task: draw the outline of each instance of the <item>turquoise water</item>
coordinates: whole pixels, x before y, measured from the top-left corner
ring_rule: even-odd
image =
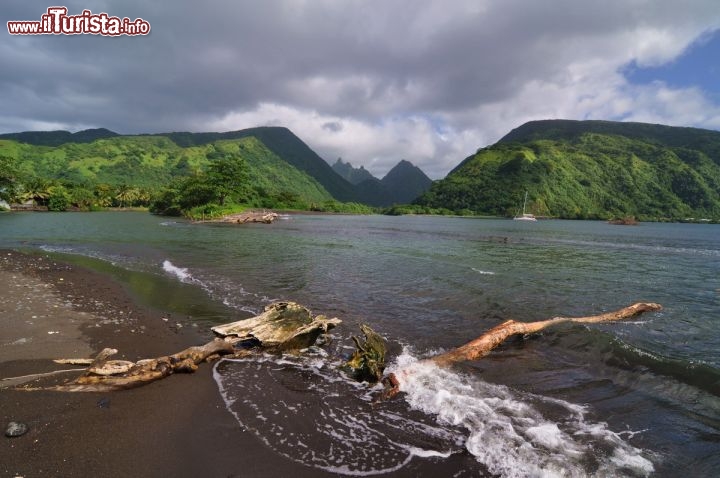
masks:
[[[720,464],[720,225],[642,224],[633,228],[581,221],[541,221],[532,225],[504,220],[423,217],[343,216],[291,216],[269,226],[198,225],[142,213],[42,214],[0,214],[0,246],[45,251],[106,271],[125,281],[141,300],[190,315],[192,320],[206,325],[240,319],[278,298],[298,301],[321,313],[345,320],[328,354],[306,362],[222,362],[216,369],[217,381],[238,421],[279,453],[309,465],[348,474],[401,473],[429,474],[440,463],[448,476],[475,476],[492,473],[519,477],[535,467],[576,476],[592,474],[673,476],[679,466],[692,467],[697,476],[712,476]],[[507,318],[529,321],[560,315],[588,315],[619,308],[637,301],[660,302],[665,310],[626,322],[588,327],[563,326],[534,337],[509,342],[483,360],[459,366],[449,372],[418,370],[413,358],[464,343]],[[379,412],[367,413],[364,394],[343,380],[330,379],[334,357],[347,353],[348,337],[365,321],[389,339],[398,370],[415,370],[403,398]],[[286,420],[282,426],[266,417],[283,413],[311,397],[319,398],[318,421]],[[355,426],[382,432],[363,446],[349,439]],[[271,389],[288,407],[268,409],[261,396]],[[241,376],[253,373],[265,391],[253,389]],[[297,396],[299,384],[287,385],[299,373],[307,389]],[[344,440],[355,445],[342,449],[337,443]],[[383,461],[373,454],[384,449]],[[331,411],[344,409],[344,418]]]

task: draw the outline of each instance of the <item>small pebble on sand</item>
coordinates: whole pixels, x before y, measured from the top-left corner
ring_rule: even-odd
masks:
[[[24,435],[30,429],[26,424],[19,422],[12,421],[8,425],[5,432],[6,437],[18,437]]]

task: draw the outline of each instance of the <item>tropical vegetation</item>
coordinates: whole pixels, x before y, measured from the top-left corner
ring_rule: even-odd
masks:
[[[547,121],[529,123],[511,133],[495,145],[481,149],[464,161],[415,202],[420,206],[445,208],[455,211],[468,210],[478,214],[509,216],[517,215],[525,190],[529,193],[528,212],[541,216],[580,219],[607,219],[617,217],[634,216],[642,220],[681,220],[689,218],[719,219],[720,215],[720,132],[694,129],[629,123],[595,122]]]
[[[251,136],[233,140],[220,140],[196,146],[181,147],[168,138],[161,136],[118,136],[85,143],[66,143],[59,146],[34,145],[11,140],[0,140],[0,195],[9,202],[31,202],[35,205],[53,210],[79,209],[84,210],[109,207],[149,207],[151,211],[166,214],[217,214],[225,209],[232,210],[239,204],[245,207],[355,211],[358,205],[342,206],[313,178],[278,157],[256,138]]]
[[[197,218],[213,217],[252,207],[332,212],[373,213],[373,206],[384,206],[385,214],[438,214],[512,216],[519,212],[524,194],[528,193],[528,212],[546,217],[601,219],[635,217],[641,220],[720,220],[720,132],[637,123],[553,120],[531,122],[516,128],[494,145],[479,150],[452,170],[445,179],[432,183],[422,171],[403,160],[381,180],[370,177],[352,185],[287,128],[263,127],[224,133],[174,133],[123,137],[103,128],[72,133],[61,131],[0,134],[0,203],[22,203],[52,210],[143,207],[160,214],[179,214]],[[348,177],[360,171],[338,160],[335,168]]]

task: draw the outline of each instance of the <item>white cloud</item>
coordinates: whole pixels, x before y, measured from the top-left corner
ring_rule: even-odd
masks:
[[[629,64],[654,67],[672,62],[692,44],[720,26],[718,0],[544,0],[455,0],[441,3],[433,0],[382,0],[241,2],[224,0],[200,4],[191,0],[175,0],[172,10],[155,2],[127,0],[121,4],[88,1],[81,8],[147,19],[152,25],[152,34],[142,38],[55,37],[9,38],[0,47],[0,104],[0,130],[11,131],[45,125],[75,129],[79,126],[106,127],[122,133],[227,130],[270,124],[286,125],[329,162],[340,156],[381,176],[400,159],[409,159],[437,179],[478,148],[493,142],[525,121],[544,118],[595,119],[622,119],[711,128],[720,128],[718,105],[696,88],[672,88],[665,84],[631,85],[620,71]],[[26,0],[0,12],[0,21],[38,18],[48,5],[38,0]],[[80,11],[76,0],[69,9]]]
[[[458,157],[465,155],[468,148],[475,149],[482,138],[466,131],[461,133],[452,130],[438,131],[429,119],[418,117],[392,117],[376,123],[360,120],[350,117],[323,115],[314,110],[305,110],[277,104],[265,103],[250,111],[229,113],[220,119],[198,125],[192,129],[227,131],[259,126],[286,126],[331,164],[338,156],[358,167],[362,164],[377,177],[383,177],[400,159],[406,159],[421,167],[430,177],[442,178],[458,161]]]

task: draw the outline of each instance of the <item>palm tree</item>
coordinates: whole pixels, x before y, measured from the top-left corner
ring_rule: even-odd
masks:
[[[34,206],[40,205],[45,206],[47,205],[47,201],[51,194],[54,184],[50,181],[43,179],[37,178],[30,181],[24,185],[23,192],[19,196],[22,202],[32,200]]]
[[[113,200],[113,189],[111,185],[105,184],[97,184],[94,189],[94,193],[96,200],[96,204],[101,207],[111,207]]]
[[[116,191],[115,197],[119,202],[121,207],[125,207],[128,205],[132,205],[140,196],[140,190],[131,186],[126,184],[122,184]]]

